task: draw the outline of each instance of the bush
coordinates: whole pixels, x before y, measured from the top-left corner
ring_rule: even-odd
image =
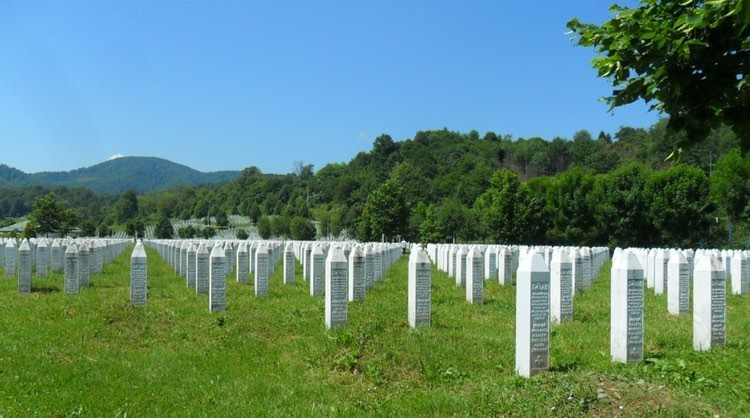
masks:
[[[201,234],[202,238],[206,239],[210,239],[213,238],[216,233],[216,229],[212,227],[206,227],[201,229]]]
[[[229,225],[229,220],[227,215],[225,211],[220,211],[215,215],[216,224],[221,227],[225,227]]]
[[[111,233],[109,226],[103,223],[99,225],[97,233],[98,237],[106,237],[112,234]]]
[[[133,237],[137,236],[139,238],[143,238],[145,234],[145,227],[144,223],[139,219],[129,221],[126,225],[126,234]]]
[[[302,217],[297,216],[291,219],[290,226],[290,237],[295,240],[314,240],[316,236],[316,229],[312,222],[307,219]]]
[[[245,240],[249,238],[249,235],[245,229],[244,229],[241,228],[236,231],[236,238],[240,240]]]
[[[85,221],[81,226],[81,235],[85,237],[91,237],[95,236],[96,232],[96,228],[92,222],[90,221]]]
[[[198,232],[195,227],[191,226],[193,225],[187,225],[189,226],[180,227],[177,232],[180,239],[190,239],[195,237]]]
[[[166,216],[161,216],[155,228],[154,232],[157,238],[162,239],[171,239],[174,234],[174,230],[172,224]]]
[[[272,235],[272,226],[270,218],[267,216],[262,216],[257,222],[256,226],[258,233],[262,239],[269,239]]]

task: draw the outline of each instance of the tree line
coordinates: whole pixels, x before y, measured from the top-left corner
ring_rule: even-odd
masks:
[[[507,243],[669,246],[719,245],[726,242],[727,226],[742,236],[747,219],[747,182],[750,163],[736,150],[738,142],[732,131],[723,127],[713,130],[703,143],[682,152],[677,161],[663,161],[679,136],[668,132],[665,119],[647,129],[623,127],[612,136],[603,132],[595,136],[579,130],[572,139],[511,138],[490,132],[418,131],[414,138],[395,142],[387,134],[376,138],[370,151],[360,153],[348,163],[331,163],[315,172],[312,165],[297,162],[290,174],[265,174],[255,167],[246,168],[237,179],[211,186],[190,186],[143,194],[128,191],[115,198],[76,191],[73,196],[85,196],[89,199],[70,198],[70,190],[59,195],[86,231],[108,232],[113,228],[126,228],[129,233],[141,232],[146,225],[163,225],[158,231],[167,231],[168,219],[214,218],[215,228],[228,224],[227,213],[251,217],[261,237],[315,236],[309,221],[315,221],[320,236],[346,235],[363,240],[406,239],[413,241],[478,241]],[[170,231],[173,236],[190,236],[192,231]],[[195,230],[192,237],[212,232]],[[47,191],[35,185],[37,193]]]

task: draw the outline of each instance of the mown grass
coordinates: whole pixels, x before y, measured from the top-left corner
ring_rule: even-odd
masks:
[[[469,305],[452,278],[433,270],[433,327],[414,331],[408,327],[406,312],[406,257],[396,263],[378,286],[367,294],[365,303],[350,303],[347,327],[326,333],[323,322],[324,299],[310,296],[299,272],[294,285],[282,285],[280,267],[272,279],[268,299],[254,298],[252,286],[227,282],[227,312],[210,314],[206,295],[194,295],[154,251],[148,248],[149,296],[147,308],[135,309],[129,303],[129,250],[91,278],[92,285],[75,296],[62,293],[62,275],[34,280],[32,295],[18,295],[15,280],[0,278],[0,416],[49,415],[161,416],[165,415],[236,416],[261,413],[275,415],[630,415],[748,415],[750,406],[750,296],[728,298],[728,347],[703,354],[692,351],[692,318],[668,316],[665,298],[646,293],[646,362],[636,366],[613,364],[609,359],[609,264],[589,291],[575,298],[575,321],[554,327],[551,333],[551,371],[527,380],[514,376],[514,288],[486,281],[484,306]]]

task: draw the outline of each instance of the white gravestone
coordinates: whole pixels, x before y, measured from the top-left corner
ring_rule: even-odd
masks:
[[[188,251],[189,246],[189,242],[184,240],[180,247],[181,261],[181,276],[187,277],[188,259],[187,251]]]
[[[374,256],[370,245],[366,245],[365,249],[363,254],[365,259],[365,284],[366,290],[372,289],[374,286]]]
[[[572,278],[573,284],[574,294],[578,294],[582,293],[585,289],[583,278],[583,258],[580,250],[574,248],[570,250],[570,255],[572,267]]]
[[[236,265],[236,279],[237,283],[244,284],[248,283],[248,279],[249,259],[249,252],[245,243],[240,243],[237,250]]]
[[[304,248],[303,255],[303,261],[304,259],[303,268],[303,276],[304,280],[311,280],[311,275],[312,265],[311,267],[312,255],[313,246],[311,243],[307,243]]]
[[[10,239],[5,246],[5,276],[10,278],[15,277],[17,250],[15,246],[15,239]]]
[[[383,271],[382,270],[382,251],[379,246],[373,246],[373,273],[374,283],[378,283],[381,279]]]
[[[213,248],[209,258],[209,312],[224,311],[226,306],[225,293],[226,274],[225,271],[225,256],[223,247],[217,243]]]
[[[187,288],[194,289],[196,286],[196,276],[197,272],[196,259],[196,248],[194,244],[190,242],[187,252],[187,260],[188,262],[187,267],[186,284]]]
[[[415,246],[410,255],[408,265],[408,318],[410,327],[415,328],[425,326],[430,326],[431,318],[431,268],[430,261],[425,251],[420,246]]]
[[[484,277],[487,280],[494,278],[497,274],[497,251],[494,247],[490,247],[485,251],[485,255],[484,268],[485,268]]]
[[[79,289],[78,256],[78,252],[75,244],[70,244],[66,249],[64,256],[64,292],[67,294],[79,294]]]
[[[294,248],[292,243],[288,243],[285,247],[283,255],[284,259],[283,264],[284,271],[283,278],[283,284],[289,284],[294,283],[295,277],[295,261]]]
[[[668,289],[668,266],[669,256],[665,250],[658,250],[656,254],[655,261],[654,289],[654,293],[657,295],[667,293]]]
[[[583,289],[585,290],[589,289],[592,285],[593,280],[592,273],[592,258],[590,249],[586,247],[583,247],[580,252],[581,256],[582,275]]]
[[[483,290],[484,280],[483,276],[484,268],[483,264],[484,260],[484,256],[479,248],[473,247],[468,252],[466,256],[466,272],[465,276],[466,298],[467,302],[474,304],[483,304]]]
[[[731,289],[733,294],[739,295],[748,292],[747,273],[747,259],[741,251],[736,251],[732,258],[731,271]]]
[[[519,260],[516,284],[516,335],[515,368],[516,373],[524,377],[529,377],[549,368],[549,316],[550,274],[542,255],[536,252],[532,251]]]
[[[513,260],[511,251],[504,247],[498,251],[497,259],[498,277],[499,284],[504,285],[512,285]]]
[[[19,293],[30,293],[31,291],[32,262],[31,257],[31,249],[27,240],[25,238],[20,245],[18,251],[18,289]]]
[[[46,277],[48,273],[49,263],[49,248],[46,241],[42,240],[37,247],[36,262],[37,269],[36,272],[37,277]]]
[[[467,251],[463,246],[458,249],[456,253],[456,269],[455,282],[457,286],[466,287],[466,280],[467,258],[466,259]]]
[[[348,273],[349,287],[348,291],[349,301],[361,301],[365,300],[365,258],[359,245],[355,245],[350,252],[348,262]]]
[[[196,252],[196,294],[209,294],[209,254],[205,244],[201,242]]]
[[[267,297],[269,290],[268,286],[269,276],[269,253],[266,245],[262,244],[258,246],[255,255],[255,263],[256,271],[254,275],[254,291],[256,297]]]
[[[310,296],[319,296],[323,294],[324,290],[324,277],[325,261],[322,248],[320,245],[315,245],[311,253],[310,260]]]
[[[557,250],[553,251],[550,263],[550,286],[551,290],[550,299],[551,320],[554,324],[572,320],[573,314],[573,265],[567,251]]]
[[[630,251],[625,251],[617,256],[613,261],[611,273],[611,330],[610,341],[612,362],[639,363],[643,358],[644,308],[644,284],[643,269],[636,254]]]
[[[138,307],[146,306],[148,289],[147,288],[147,258],[144,246],[140,240],[139,240],[132,252],[130,260],[130,297],[132,305]]]
[[[79,287],[88,287],[89,283],[90,267],[90,253],[88,245],[84,241],[80,246],[78,250],[79,254]]]
[[[681,251],[672,251],[668,263],[668,283],[667,290],[668,312],[674,315],[687,315],[690,311],[690,274],[689,263]]]
[[[726,272],[717,257],[711,254],[706,254],[696,260],[693,283],[693,346],[695,350],[700,351],[707,350],[725,345],[726,333]]]
[[[58,240],[54,240],[51,245],[50,250],[50,264],[52,273],[56,273],[62,271],[63,268],[61,262],[62,256],[61,258],[62,253],[59,241]]]
[[[348,299],[347,295],[348,279],[348,264],[345,256],[343,252],[338,246],[334,246],[329,251],[325,264],[325,328],[329,329],[346,324],[347,320],[347,307]]]

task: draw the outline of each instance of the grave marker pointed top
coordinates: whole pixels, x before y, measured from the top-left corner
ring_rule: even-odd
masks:
[[[420,245],[416,245],[411,251],[409,258],[409,263],[430,263],[430,261],[427,253]]]
[[[146,254],[145,249],[141,241],[139,240],[137,244],[135,246],[131,255],[131,258],[138,257],[146,257]]]
[[[225,252],[221,245],[214,245],[212,251],[210,255],[211,258],[221,258],[225,257]]]

